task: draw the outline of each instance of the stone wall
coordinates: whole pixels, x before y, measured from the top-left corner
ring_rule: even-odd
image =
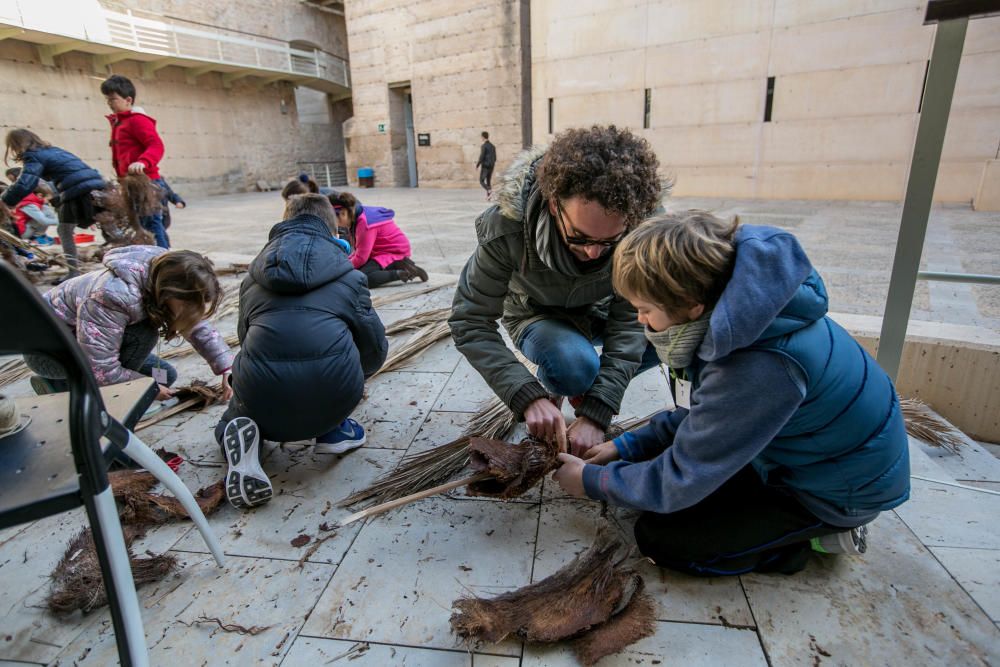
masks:
[[[535,142],[546,142],[552,131],[593,123],[614,123],[641,131],[652,143],[667,173],[675,175],[677,195],[792,198],[899,200],[903,196],[916,129],[924,76],[936,27],[922,25],[924,0],[842,0],[835,2],[801,2],[797,0],[742,0],[738,2],[603,0],[536,0],[532,2],[533,124]],[[1000,126],[1000,17],[970,22],[934,197],[942,201],[972,202],[986,178],[987,162],[997,157]],[[769,76],[775,79],[770,121],[764,121]],[[649,118],[644,118],[646,90],[651,102]]]
[[[109,177],[113,176],[110,160],[108,110],[98,86],[110,72],[129,76],[137,86],[137,104],[156,119],[167,150],[161,170],[179,192],[198,194],[237,191],[252,188],[259,179],[277,183],[296,173],[298,161],[343,161],[342,108],[335,119],[330,113],[326,123],[299,123],[293,85],[281,82],[260,86],[253,77],[235,81],[226,88],[219,73],[203,74],[190,84],[184,68],[172,66],[158,70],[151,78],[143,78],[140,63],[127,59],[96,71],[90,55],[74,51],[55,57],[56,67],[42,66],[35,45],[14,39],[0,40],[0,120],[4,132],[15,127],[27,127],[54,144],[70,150]],[[291,40],[316,41],[324,50],[346,56],[346,34],[340,17],[310,9],[293,0],[254,0],[239,4],[213,0],[199,2],[136,0],[126,3],[131,9],[155,11],[220,27]],[[121,10],[124,3],[104,3],[108,9]]]
[[[413,98],[414,133],[430,133],[431,146],[415,147],[420,186],[476,187],[479,175],[474,166],[480,150],[480,132],[489,131],[498,153],[498,172],[521,147],[521,92],[520,81],[519,6],[518,0],[421,0],[403,5],[382,0],[353,0],[346,4],[346,20],[350,53],[354,117],[344,125],[349,180],[356,185],[358,167],[374,167],[377,185],[409,185],[401,110],[390,96],[402,94],[395,84],[408,84]]]

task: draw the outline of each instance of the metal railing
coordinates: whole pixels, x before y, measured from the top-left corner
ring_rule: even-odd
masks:
[[[298,166],[300,173],[307,173],[320,187],[330,187],[343,186],[347,184],[346,169],[346,162],[343,160],[335,161],[313,162],[299,162]]]
[[[0,23],[33,31],[61,35],[66,37],[158,56],[240,67],[275,74],[285,74],[319,79],[349,88],[349,70],[346,60],[318,49],[306,50],[292,47],[288,42],[219,28],[208,29],[203,25],[155,16],[144,16],[130,10],[118,12],[85,2],[67,8],[75,20],[53,11],[44,11],[47,3],[34,0],[0,0]]]

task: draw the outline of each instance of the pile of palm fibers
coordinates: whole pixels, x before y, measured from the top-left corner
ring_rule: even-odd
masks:
[[[99,224],[108,245],[113,247],[131,245],[150,245],[154,243],[153,235],[141,226],[140,219],[154,214],[161,209],[160,191],[145,174],[130,174],[119,179],[118,183],[111,183],[102,190],[95,191],[92,196],[97,210],[95,221]]]
[[[531,643],[551,643],[570,640],[572,649],[582,664],[592,665],[603,657],[619,652],[629,645],[653,633],[656,614],[655,603],[645,592],[642,576],[623,564],[631,552],[611,526],[603,521],[592,546],[554,574],[533,584],[489,599],[469,596],[454,601],[450,621],[453,631],[464,639],[497,643],[512,635]]]
[[[47,607],[54,613],[68,613],[78,610],[87,613],[108,603],[107,596],[90,527],[83,529],[70,541],[63,556],[50,575],[50,587],[46,600]],[[176,557],[168,554],[154,555],[144,558],[137,557],[131,550],[132,542],[143,534],[142,528],[123,526],[123,532],[134,581],[137,587],[147,583],[161,580],[178,566]]]
[[[491,478],[470,483],[466,488],[467,495],[491,497],[506,500],[521,496],[539,482],[545,475],[559,467],[557,444],[536,439],[530,436],[515,444],[500,440],[472,437],[469,441],[469,465],[475,472],[488,473]]]
[[[189,518],[188,514],[177,498],[171,495],[158,494],[150,492],[159,482],[151,473],[144,470],[122,470],[108,473],[113,496],[119,504],[121,521],[125,524],[142,526],[159,525],[175,520]],[[215,483],[200,489],[193,494],[198,505],[204,515],[208,516],[215,512],[226,500],[223,479]]]

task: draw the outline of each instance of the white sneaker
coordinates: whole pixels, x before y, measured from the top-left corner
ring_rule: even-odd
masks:
[[[811,544],[813,550],[823,553],[850,555],[861,555],[867,552],[868,523],[853,529],[812,539]]]
[[[223,448],[229,468],[225,481],[225,489],[227,498],[232,505],[240,509],[246,509],[269,502],[273,494],[273,488],[259,461],[260,439],[258,426],[252,419],[245,417],[237,417],[226,425],[223,438]]]

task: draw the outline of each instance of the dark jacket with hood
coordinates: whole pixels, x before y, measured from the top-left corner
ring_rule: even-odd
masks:
[[[660,513],[675,512],[700,502],[741,469],[751,464],[766,484],[785,489],[823,522],[847,529],[868,522],[880,512],[902,504],[909,496],[908,442],[895,388],[886,373],[845,330],[826,316],[828,303],[825,287],[793,234],[775,228],[745,225],[737,230],[734,272],[710,317],[708,330],[689,367],[673,371],[692,382],[691,407],[657,414],[650,424],[614,440],[622,461],[584,467],[584,486],[589,497]]]
[[[361,401],[365,378],[378,371],[386,357],[388,345],[383,325],[372,306],[365,275],[353,269],[347,255],[320,217],[304,215],[274,225],[266,245],[250,265],[248,274],[241,286],[238,331],[241,349],[233,365],[233,386],[235,397],[259,425],[263,435],[269,439],[289,441],[313,438],[334,429]]]
[[[598,376],[575,413],[606,427],[619,409],[625,389],[638,368],[647,343],[633,307],[625,299],[613,294],[611,278],[611,252],[582,271],[570,275],[551,269],[536,251],[536,222],[548,210],[535,179],[535,169],[545,150],[534,149],[520,155],[505,175],[498,193],[498,204],[487,209],[476,221],[477,247],[461,273],[449,323],[457,347],[520,421],[529,403],[548,395],[546,390],[509,349],[498,331],[497,320],[501,318],[512,339],[518,344],[528,324],[541,319],[561,319],[573,325],[591,339],[603,329],[603,348]],[[552,251],[570,253],[563,243],[554,243]]]
[[[103,188],[105,183],[98,172],[86,164],[74,154],[54,146],[25,151],[21,158],[23,165],[19,178],[3,193],[2,201],[9,206],[13,207],[25,197],[33,193],[37,187],[40,179],[44,179],[53,183],[62,201],[67,202]]]

